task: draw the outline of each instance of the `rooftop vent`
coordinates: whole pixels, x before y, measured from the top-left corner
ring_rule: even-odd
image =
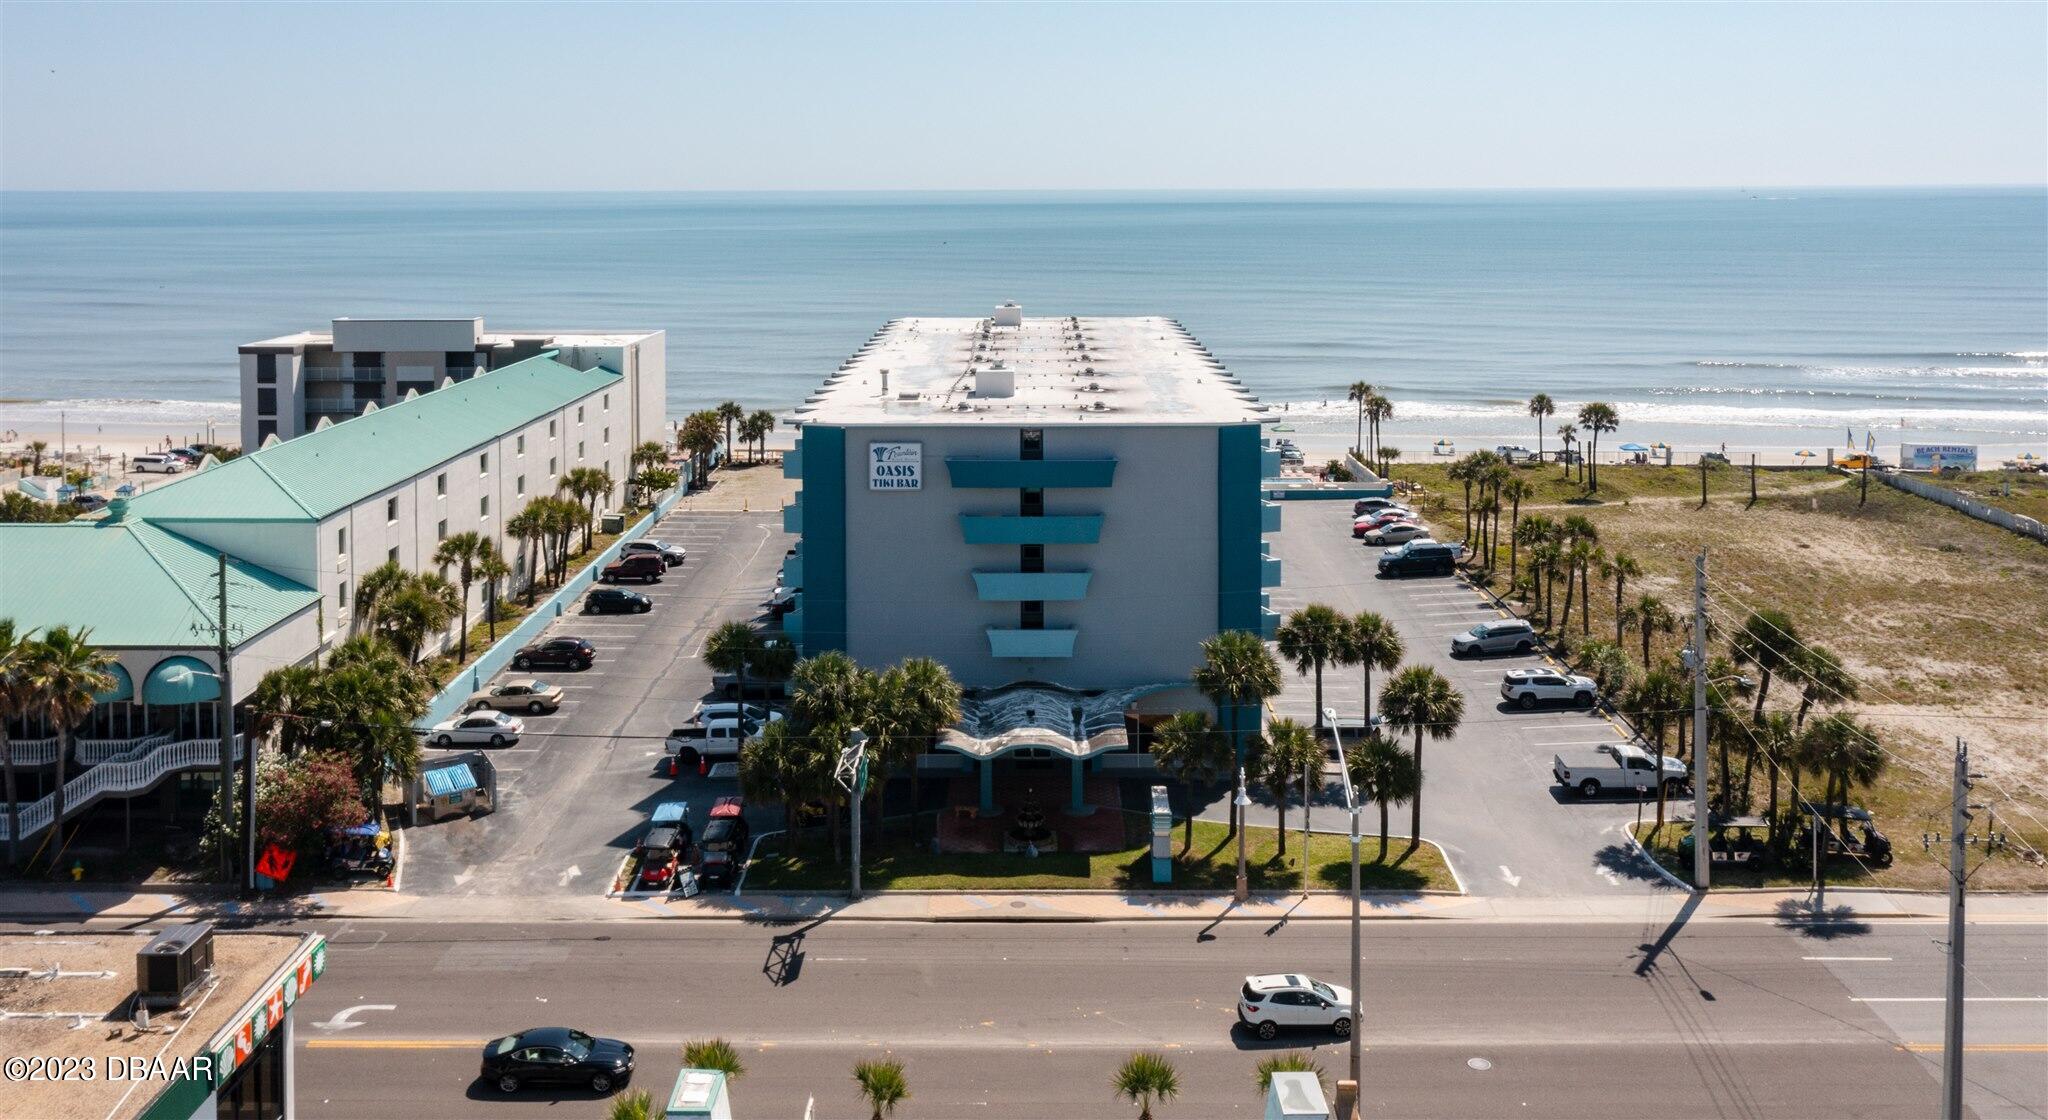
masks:
[[[1014,371],[998,361],[979,368],[975,372],[974,396],[986,398],[1005,398],[1013,396],[1015,391],[1015,380]]]
[[[211,923],[193,923],[167,927],[137,953],[137,1004],[155,1010],[175,1009],[187,1001],[212,975],[214,955],[213,932]]]
[[[993,326],[1000,327],[1021,327],[1023,314],[1020,305],[1014,302],[1006,302],[996,308],[991,321]]]

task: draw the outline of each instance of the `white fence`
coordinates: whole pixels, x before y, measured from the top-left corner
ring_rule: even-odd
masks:
[[[1891,486],[1945,505],[1978,519],[2044,542],[2048,542],[2048,530],[2036,519],[1984,504],[1950,489],[1895,472],[1880,472],[1877,477]]]
[[[126,757],[118,756],[84,771],[64,784],[66,818],[77,815],[103,796],[130,794],[147,790],[168,774],[178,771],[219,766],[221,742],[217,737],[172,742],[143,740]],[[19,809],[21,837],[30,837],[51,825],[55,810],[55,792]],[[243,753],[244,737],[237,736],[234,743],[234,759],[239,760]],[[6,839],[9,823],[4,813],[0,813],[0,839]]]

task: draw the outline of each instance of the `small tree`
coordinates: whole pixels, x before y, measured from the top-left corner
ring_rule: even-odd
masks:
[[[1312,730],[1283,717],[1274,721],[1268,729],[1265,747],[1258,760],[1259,778],[1275,801],[1278,817],[1278,854],[1284,858],[1287,848],[1286,811],[1290,791],[1304,782],[1303,795],[1305,801],[1321,788],[1323,751]],[[1302,853],[1304,882],[1308,873],[1310,852]]]
[[[476,574],[476,564],[483,548],[492,547],[488,539],[473,531],[450,535],[440,541],[431,561],[444,568],[455,567],[459,586],[458,613],[460,621],[459,660],[467,662],[467,613],[470,589]]]
[[[1420,782],[1420,773],[1413,756],[1398,743],[1384,735],[1375,733],[1347,747],[1345,760],[1358,793],[1378,805],[1380,847],[1377,861],[1384,862],[1389,838],[1389,818],[1391,806],[1409,801],[1418,794]]]
[[[1308,1053],[1301,1051],[1291,1051],[1284,1054],[1270,1056],[1260,1061],[1256,1068],[1255,1080],[1258,1092],[1262,1095],[1269,1093],[1273,1075],[1277,1073],[1312,1073],[1320,1084],[1324,1079],[1324,1069]]]
[[[745,1069],[735,1049],[728,1041],[721,1038],[685,1042],[681,1051],[682,1064],[685,1068],[716,1071],[722,1073],[728,1082],[736,1082],[744,1075]]]
[[[1228,772],[1231,760],[1230,747],[1206,712],[1182,711],[1169,717],[1154,729],[1151,752],[1156,764],[1167,775],[1180,781],[1185,792],[1188,811],[1184,816],[1184,849],[1192,849],[1192,825],[1194,821],[1195,786],[1217,781]]]
[[[350,759],[335,752],[315,751],[287,760],[272,754],[259,768],[257,791],[258,841],[303,854],[316,853],[323,849],[327,829],[355,827],[369,818]]]
[[[1350,623],[1342,614],[1327,605],[1311,604],[1292,613],[1279,627],[1276,636],[1280,655],[1293,663],[1298,675],[1314,672],[1315,708],[1313,727],[1323,727],[1324,669],[1327,664],[1349,664],[1351,659]]]
[[[1381,615],[1367,610],[1352,619],[1346,637],[1343,663],[1361,665],[1363,670],[1362,706],[1366,728],[1370,730],[1372,715],[1372,676],[1374,669],[1390,672],[1398,666],[1406,650],[1397,629]]]
[[[735,401],[728,400],[723,402],[714,410],[717,418],[723,424],[725,432],[724,444],[728,461],[732,459],[734,442],[734,425],[747,417],[747,411]]]
[[[777,426],[776,418],[773,412],[765,409],[756,411],[747,419],[753,431],[752,438],[755,442],[761,455],[765,455],[765,440],[767,435],[775,430]]]
[[[1176,1067],[1163,1054],[1139,1051],[1131,1054],[1117,1070],[1112,1082],[1115,1095],[1139,1106],[1139,1120],[1152,1120],[1153,1102],[1170,1099],[1177,1095],[1180,1089]]]
[[[893,1113],[895,1107],[910,1096],[902,1063],[892,1059],[858,1061],[854,1067],[853,1076],[862,1097],[871,1107],[871,1120],[881,1120]]]
[[[1416,789],[1411,799],[1411,822],[1410,851],[1421,843],[1421,799],[1424,737],[1445,741],[1455,735],[1464,715],[1465,696],[1436,670],[1427,666],[1413,666],[1398,674],[1382,691],[1381,704],[1390,728],[1413,734],[1413,751],[1417,773]]]

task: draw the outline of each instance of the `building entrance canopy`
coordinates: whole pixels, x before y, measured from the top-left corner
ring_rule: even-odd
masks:
[[[984,761],[1022,748],[1042,748],[1080,760],[1130,747],[1126,716],[1134,701],[1147,694],[1190,687],[1186,682],[1163,682],[1110,690],[1078,690],[1054,684],[1025,682],[984,690],[971,690],[961,698],[961,720],[940,733],[938,746]]]

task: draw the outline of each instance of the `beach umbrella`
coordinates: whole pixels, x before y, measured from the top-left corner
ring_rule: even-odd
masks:
[[[2030,452],[2024,452],[2017,457],[2019,461],[2028,462],[2038,461],[2042,457]]]
[[[116,494],[123,496],[132,495],[135,491],[134,485],[128,483],[124,483],[115,489]]]
[[[1650,447],[1634,442],[1621,444],[1619,450],[1626,452],[1646,452],[1650,450]]]
[[[1795,453],[1796,457],[1802,458],[1808,458],[1815,457],[1816,453],[1810,450],[1802,449]]]

